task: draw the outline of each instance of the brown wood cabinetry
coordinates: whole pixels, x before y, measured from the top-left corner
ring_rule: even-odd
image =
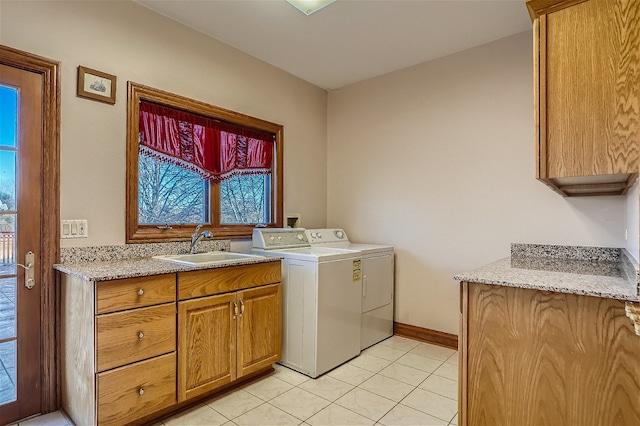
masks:
[[[461,286],[461,326],[459,343],[460,365],[459,425],[640,425],[640,365],[637,360],[640,349],[640,337],[634,334],[633,327],[625,314],[625,302],[611,299],[463,282]]]
[[[253,376],[269,371],[272,364],[280,359],[282,334],[281,269],[280,261],[100,282],[90,282],[65,274],[61,275],[61,379],[62,406],[77,425],[119,425],[144,422],[192,403],[194,398],[207,396],[239,379],[249,380]]]
[[[537,157],[537,177],[559,193],[568,196],[624,194],[637,179],[639,169],[640,61],[640,2],[633,0],[528,0],[527,5],[534,22],[534,80]]]
[[[176,285],[175,274],[164,275],[111,281],[100,283],[88,282],[69,275],[62,275],[61,347],[62,361],[62,406],[77,424],[123,425],[176,403]]]
[[[280,263],[271,263],[241,270],[234,268],[226,268],[211,276],[196,272],[181,273],[178,277],[180,297],[197,293],[201,297],[180,301],[178,305],[179,342],[178,361],[179,368],[178,399],[184,401],[225,385],[248,374],[264,369],[280,359],[281,353],[281,328],[282,316],[280,270]],[[244,285],[239,285],[238,276],[242,276]],[[246,289],[234,292],[238,288]]]

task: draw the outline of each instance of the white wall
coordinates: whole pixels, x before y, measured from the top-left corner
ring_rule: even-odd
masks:
[[[436,330],[457,334],[459,288],[452,276],[509,255],[511,242],[624,247],[625,198],[621,196],[564,199],[534,179],[533,113],[531,32],[526,32],[433,61],[329,92],[328,137],[328,226],[345,227],[353,241],[390,244],[396,246],[396,321]]]
[[[636,182],[626,195],[626,213],[625,217],[626,241],[625,247],[631,255],[635,258],[636,262],[640,259],[639,247],[640,239],[640,222],[638,219],[640,216],[640,194],[638,180]]]
[[[125,239],[126,81],[133,81],[284,125],[285,167],[285,212],[301,213],[305,225],[316,227],[324,226],[326,222],[326,92],[289,74],[161,16],[135,3],[127,1],[13,1],[1,0],[0,43],[12,47],[60,61],[62,70],[61,169],[61,219],[89,219],[89,239],[62,240],[62,246],[77,246],[123,244]],[[117,102],[114,106],[76,97],[76,77],[78,64],[117,75]]]

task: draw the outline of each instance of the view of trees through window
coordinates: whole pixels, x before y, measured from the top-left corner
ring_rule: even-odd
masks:
[[[139,154],[139,179],[138,198],[139,216],[138,220],[140,224],[193,224],[210,222],[209,201],[210,183],[195,173],[174,165],[159,161],[147,155]],[[269,223],[269,218],[270,175],[240,175],[224,181],[220,185],[220,224],[240,224]]]
[[[270,222],[268,203],[271,191],[270,186],[270,175],[240,175],[224,181],[220,183],[220,222],[223,224],[262,224]]]
[[[159,161],[149,156],[139,154],[139,187],[138,192],[139,224],[184,224],[207,223],[209,219],[207,210],[208,188],[207,182],[195,173],[189,171],[177,166]]]

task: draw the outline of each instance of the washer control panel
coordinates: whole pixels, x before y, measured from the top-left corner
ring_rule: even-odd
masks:
[[[305,230],[301,228],[255,228],[252,237],[253,248],[270,249],[274,249],[309,247],[309,241],[305,233]]]

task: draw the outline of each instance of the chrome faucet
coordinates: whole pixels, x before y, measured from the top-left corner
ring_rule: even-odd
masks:
[[[201,224],[196,227],[194,232],[191,237],[190,252],[192,254],[196,254],[197,250],[196,246],[199,241],[203,238],[209,238],[213,237],[213,235],[209,230],[205,230],[201,232],[198,236],[198,232],[203,225]]]

